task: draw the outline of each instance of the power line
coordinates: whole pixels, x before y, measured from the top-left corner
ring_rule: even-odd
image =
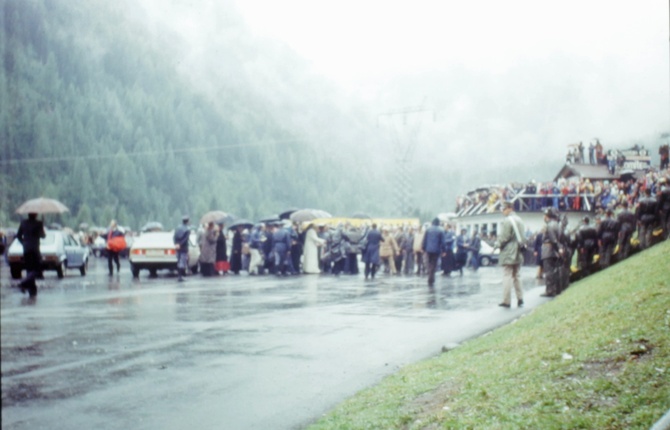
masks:
[[[125,156],[131,157],[142,156],[153,156],[168,153],[204,152],[235,148],[260,147],[272,146],[277,144],[298,143],[303,143],[307,141],[303,139],[289,139],[280,141],[249,143],[239,143],[235,144],[207,146],[184,148],[171,148],[159,150],[129,152],[113,154],[96,154],[48,157],[40,157],[0,160],[0,165],[11,165],[24,164],[45,163],[65,161],[90,160],[98,160],[118,158]]]

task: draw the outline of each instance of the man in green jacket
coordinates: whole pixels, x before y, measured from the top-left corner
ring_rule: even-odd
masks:
[[[522,234],[525,230],[525,226],[520,218],[514,211],[512,202],[504,202],[502,211],[506,218],[503,222],[501,227],[501,231],[495,244],[495,248],[500,248],[499,262],[503,267],[503,288],[504,286],[503,301],[498,305],[509,309],[511,300],[511,290],[513,286],[517,298],[519,307],[523,307],[523,292],[520,282],[520,267],[524,260],[523,256],[522,247],[525,246]]]

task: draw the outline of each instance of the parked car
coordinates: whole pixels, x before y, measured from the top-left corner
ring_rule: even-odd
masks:
[[[129,258],[131,270],[133,277],[138,278],[140,271],[144,269],[149,270],[151,277],[156,276],[158,270],[177,270],[177,255],[175,246],[173,240],[174,232],[150,231],[142,234],[134,240],[130,251]],[[197,240],[197,235],[195,231],[192,231],[189,240],[189,268],[193,274],[198,273],[200,252]]]
[[[46,237],[40,240],[40,249],[42,257],[42,261],[41,266],[42,270],[52,270],[56,271],[58,278],[63,278],[66,269],[74,268],[79,269],[81,276],[86,275],[89,257],[89,248],[81,243],[73,234],[60,230],[46,230]],[[14,279],[20,279],[24,269],[23,252],[23,245],[15,238],[7,251],[7,258],[10,268],[11,277]]]
[[[481,246],[479,254],[479,260],[480,266],[489,266],[494,264],[498,264],[499,260],[499,256],[500,250],[498,249],[493,250],[493,247],[486,242],[482,240],[481,242]]]

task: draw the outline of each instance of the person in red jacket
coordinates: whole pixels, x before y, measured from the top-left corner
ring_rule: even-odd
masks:
[[[107,249],[109,276],[113,276],[113,261],[116,265],[117,275],[120,271],[120,265],[119,254],[125,247],[125,239],[124,234],[118,227],[116,220],[111,220],[109,230],[107,236],[107,243],[106,247]]]

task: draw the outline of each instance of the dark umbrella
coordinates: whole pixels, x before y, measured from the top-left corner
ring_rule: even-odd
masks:
[[[332,215],[322,210],[314,209],[302,209],[291,214],[290,218],[292,222],[302,223],[316,219],[323,218],[331,218]]]
[[[227,217],[229,214],[225,212],[218,210],[213,210],[215,211],[210,211],[206,213],[202,216],[200,220],[200,224],[203,225],[207,224],[211,222],[215,222],[220,219]]]
[[[259,220],[259,223],[269,224],[273,224],[281,221],[281,219],[277,216],[269,216]]]
[[[239,227],[246,228],[251,228],[255,225],[254,224],[253,222],[246,219],[238,219],[230,224],[227,229],[235,229]]]
[[[279,214],[279,219],[284,220],[288,220],[293,213],[298,211],[300,209],[298,208],[293,208],[286,210]]]
[[[62,213],[70,211],[64,204],[54,199],[45,198],[41,197],[41,198],[32,199],[25,202],[16,210],[16,214],[23,214],[36,213],[40,214],[51,213]]]

